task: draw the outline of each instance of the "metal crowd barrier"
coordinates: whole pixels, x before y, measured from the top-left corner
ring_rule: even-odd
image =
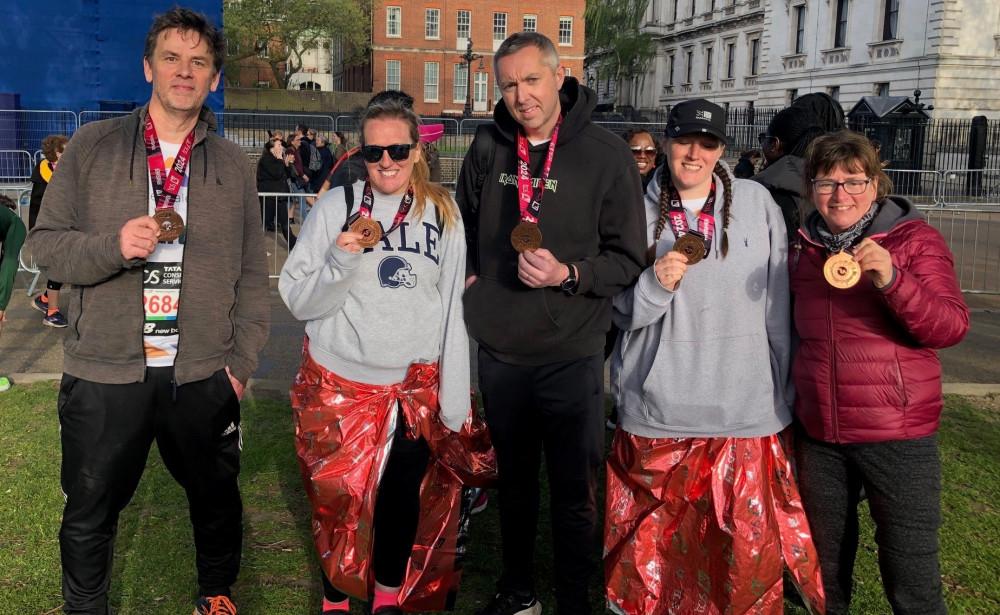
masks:
[[[27,183],[30,179],[32,171],[34,167],[34,159],[31,153],[26,150],[0,150],[0,183],[5,184],[20,184]]]
[[[950,208],[921,208],[927,221],[941,232],[953,254],[960,287],[963,292],[989,294],[1000,294],[1000,208],[992,209]]]
[[[277,279],[289,252],[294,245],[303,220],[308,214],[309,207],[306,202],[306,197],[316,197],[311,193],[284,193],[262,192],[258,195],[260,200],[262,228],[264,233],[269,267],[269,278]]]

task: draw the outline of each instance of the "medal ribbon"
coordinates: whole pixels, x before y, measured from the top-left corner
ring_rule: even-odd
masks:
[[[518,164],[519,169],[518,182],[519,201],[521,216],[521,221],[537,224],[540,211],[542,196],[550,172],[556,146],[561,120],[561,116],[557,121],[550,141],[539,185],[537,190],[532,190],[529,163],[528,141],[523,132],[519,132],[517,146],[519,159]]]
[[[186,136],[174,160],[174,164],[168,172],[165,168],[164,160],[155,128],[151,116],[147,114],[144,131],[144,139],[147,155],[149,171],[155,199],[156,210],[173,209],[174,204],[177,199],[190,158],[194,143],[195,133],[194,129]]]
[[[713,180],[709,194],[703,207],[698,215],[697,228],[696,233],[703,238],[706,248],[706,252],[710,251],[715,230],[714,207],[716,196],[716,188]],[[691,232],[688,225],[686,212],[682,204],[680,195],[671,180],[668,185],[670,192],[670,205],[668,211],[671,228],[676,239],[687,233]]]
[[[398,228],[411,208],[414,198],[414,191],[411,183],[410,184],[400,203],[391,228],[383,233],[383,238]],[[364,191],[362,201],[359,207],[359,216],[370,219],[374,203],[373,191],[371,187],[370,182],[366,179],[364,187]]]

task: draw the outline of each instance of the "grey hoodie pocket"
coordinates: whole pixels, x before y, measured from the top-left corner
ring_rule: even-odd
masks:
[[[774,395],[766,342],[761,334],[743,336],[685,341],[661,340],[655,358],[642,384],[645,421],[668,428],[687,429],[695,433],[723,433],[732,429],[752,425],[774,414]]]

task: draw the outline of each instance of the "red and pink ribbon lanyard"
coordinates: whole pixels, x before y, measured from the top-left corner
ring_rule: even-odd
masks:
[[[529,162],[528,140],[523,132],[519,132],[517,141],[519,174],[518,179],[519,203],[521,216],[520,221],[537,224],[540,212],[542,196],[550,173],[561,122],[561,116],[555,126],[549,145],[539,184],[537,190],[532,190]]]
[[[400,226],[410,209],[414,199],[414,191],[411,183],[401,201],[391,227],[383,233],[383,237],[388,235]],[[370,184],[370,181],[366,180],[364,187],[364,191],[362,201],[359,207],[359,216],[370,219],[374,203],[373,191]]]
[[[682,204],[679,193],[671,181],[667,186],[670,191],[670,205],[668,211],[671,228],[676,239],[689,232],[701,236],[705,242],[706,253],[710,251],[715,230],[714,207],[716,196],[716,188],[713,180],[710,191],[705,203],[698,215],[697,231],[690,231],[685,210]]]
[[[182,143],[169,172],[165,169],[164,160],[155,128],[151,117],[147,113],[144,132],[144,138],[147,155],[149,171],[157,210],[173,209],[179,194],[190,158],[195,138],[195,129],[191,130]]]

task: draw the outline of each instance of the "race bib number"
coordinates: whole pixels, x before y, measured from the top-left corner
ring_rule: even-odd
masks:
[[[147,262],[144,268],[143,303],[145,313],[144,336],[156,336],[177,335],[179,331],[177,327],[177,316],[179,309],[179,298],[181,279],[181,263],[169,263]]]

